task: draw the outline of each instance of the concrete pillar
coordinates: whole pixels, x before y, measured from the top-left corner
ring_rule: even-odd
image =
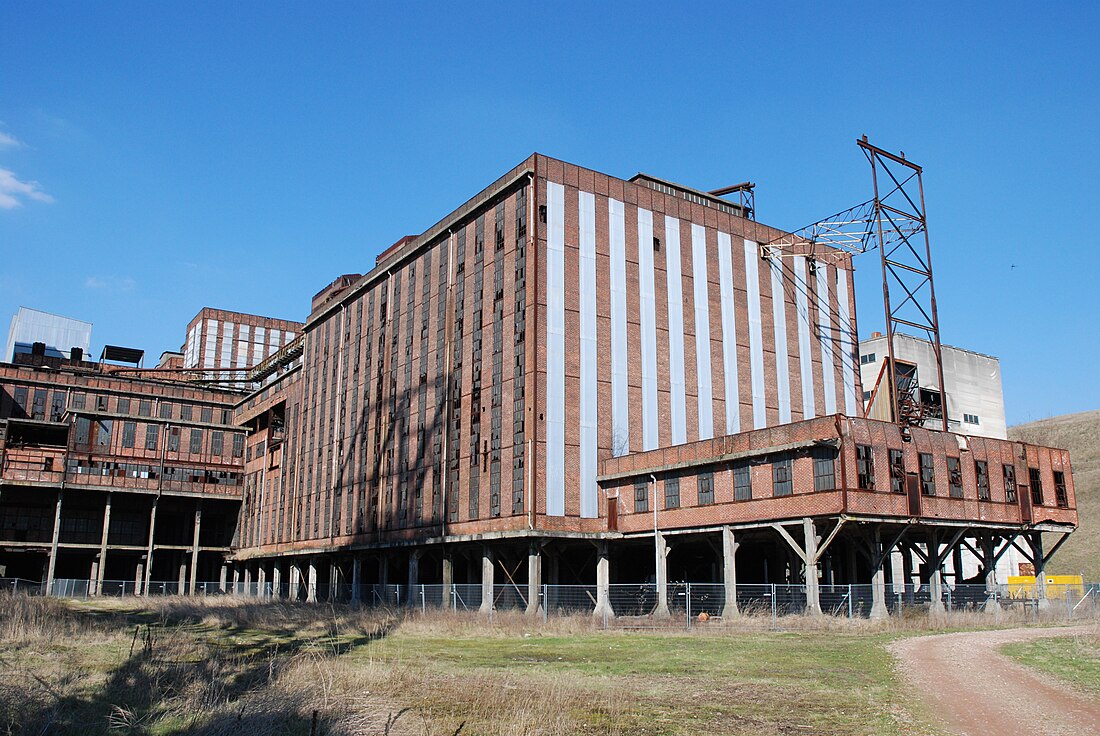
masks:
[[[441,580],[445,590],[444,591],[445,596],[449,596],[452,587],[454,583],[454,575],[453,558],[449,553],[444,552],[442,560]],[[446,598],[444,603],[446,606]]]
[[[1045,608],[1049,605],[1045,571],[1044,551],[1041,532],[1033,532],[1031,540],[1031,547],[1034,557],[1034,563],[1036,587],[1035,588],[1037,601],[1037,605],[1041,608]]]
[[[902,550],[903,586],[903,590],[906,602],[912,605],[913,599],[912,589],[913,583],[913,555],[911,547],[907,543]]]
[[[194,516],[194,522],[190,569],[190,593],[194,596],[197,592],[197,582],[199,550],[202,511],[201,506],[201,501],[197,501]]]
[[[272,582],[272,594],[274,598],[282,598],[282,576],[281,563],[275,560],[272,564],[271,584]]]
[[[599,618],[612,618],[614,614],[610,601],[610,560],[607,542],[600,542],[597,546],[596,583],[597,590],[596,601],[596,606],[593,612],[593,616]]]
[[[300,600],[301,581],[301,570],[299,565],[296,561],[291,563],[289,571],[289,583],[288,598],[292,601],[296,601]]]
[[[220,566],[219,575],[219,591],[223,594],[227,592],[228,576],[228,567],[225,561],[223,560]]]
[[[666,618],[670,616],[668,604],[668,590],[667,557],[669,553],[669,548],[663,534],[655,530],[655,580],[657,600],[654,616],[661,618]]]
[[[419,583],[419,570],[420,558],[422,554],[422,550],[413,550],[409,552],[407,586],[408,590],[406,598],[406,604],[410,607],[415,607],[420,605]]]
[[[267,572],[262,560],[257,563],[256,581],[257,583],[257,589],[259,597],[264,598],[270,597],[267,587]]]
[[[181,560],[179,566],[179,570],[177,582],[177,593],[181,595],[185,594],[185,589],[188,579],[188,566],[186,560]]]
[[[529,546],[528,555],[528,569],[527,602],[526,613],[530,615],[539,615],[542,610],[542,603],[540,598],[542,582],[542,558],[538,545],[533,543]]]
[[[52,594],[58,550],[61,512],[64,490],[59,488],[56,501],[51,543],[47,566],[46,583],[47,594]]]
[[[982,537],[979,541],[982,558],[982,565],[986,573],[985,579],[986,599],[983,608],[985,612],[995,614],[1000,612],[1002,606],[997,599],[997,589],[996,566],[993,560],[995,552],[995,541],[993,537],[987,535]]]
[[[357,604],[361,602],[360,590],[362,573],[361,575],[362,560],[360,556],[354,555],[352,563],[351,598],[352,604]]]
[[[493,553],[490,547],[484,546],[482,556],[482,596],[481,605],[479,610],[483,613],[491,613],[494,606],[494,583],[495,563]]]
[[[145,578],[144,571],[145,566],[143,562],[139,561],[136,566],[134,584],[134,595],[143,595],[143,586]]]
[[[819,569],[817,560],[818,540],[814,523],[811,518],[807,517],[803,519],[805,565],[806,609],[809,614],[821,614],[818,580]]]
[[[102,586],[105,574],[107,550],[109,538],[110,521],[112,506],[112,492],[108,492],[106,498],[100,547],[99,558],[96,568],[96,580],[95,587],[97,595],[102,593]]]
[[[315,558],[310,558],[308,562],[306,600],[307,603],[313,603],[317,602],[317,567]]]
[[[153,566],[153,562],[155,531],[156,515],[159,498],[154,497],[150,514],[150,519],[145,571],[143,591],[143,595],[147,595]]]
[[[251,563],[245,562],[243,574],[244,582],[244,594],[249,596],[253,595],[253,588],[252,584],[253,580],[251,565]]]
[[[728,526],[724,526],[721,533],[722,543],[724,595],[723,617],[731,618],[739,616],[737,598],[736,554],[739,544],[736,540],[733,530]]]
[[[888,555],[884,554],[880,528],[875,528],[873,536],[872,555],[872,607],[869,615],[871,619],[882,619],[888,616],[885,598],[885,589],[886,585],[884,564],[888,559]],[[878,565],[874,564],[877,559]]]
[[[241,574],[239,565],[235,563],[232,570],[232,593],[236,595],[241,595],[240,580]]]
[[[342,571],[336,559],[334,558],[330,561],[328,581],[329,580],[327,600],[330,601],[342,600],[342,586],[343,582]]]
[[[89,595],[98,595],[99,591],[97,582],[100,578],[99,571],[100,564],[97,558],[92,560],[89,581]]]
[[[929,612],[941,612],[945,610],[942,600],[942,562],[940,558],[941,549],[939,538],[939,532],[933,529],[929,534],[930,539],[927,552],[927,562],[929,574],[928,578],[931,601]]]

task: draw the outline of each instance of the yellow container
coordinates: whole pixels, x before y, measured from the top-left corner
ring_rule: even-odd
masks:
[[[1064,598],[1068,595],[1078,599],[1084,595],[1084,587],[1082,575],[1045,575],[1047,598]],[[1035,598],[1036,576],[1026,575],[1019,576],[1009,576],[1007,583],[1009,597],[1013,599]]]

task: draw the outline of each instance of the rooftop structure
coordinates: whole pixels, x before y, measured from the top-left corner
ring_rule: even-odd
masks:
[[[69,358],[73,348],[79,348],[85,355],[90,349],[92,323],[85,322],[21,306],[11,321],[4,352],[0,359],[4,362],[13,362],[16,354],[31,354],[36,343],[40,343],[44,354],[52,357]]]

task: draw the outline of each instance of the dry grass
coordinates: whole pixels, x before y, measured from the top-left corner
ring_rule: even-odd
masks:
[[[1100,544],[1100,410],[1050,418],[1009,428],[1008,433],[1011,439],[1070,450],[1080,527],[1055,555],[1047,572],[1054,574],[1083,574],[1087,581],[1100,581],[1100,557],[1095,553]]]
[[[699,624],[687,633],[682,619],[650,631],[599,630],[603,623],[586,615],[539,621],[514,612],[487,617],[449,612],[418,613],[215,598],[120,599],[78,602],[1,594],[0,599],[0,733],[212,735],[310,734],[315,710],[318,734],[439,734],[542,735],[589,734],[788,733],[853,734],[933,733],[906,710],[885,642],[908,633],[1018,624],[1017,614],[957,613],[934,619],[916,612],[881,622],[796,616],[780,618],[781,631],[772,631],[770,615],[751,615]]]

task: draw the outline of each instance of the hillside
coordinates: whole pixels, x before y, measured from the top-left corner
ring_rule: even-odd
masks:
[[[1100,581],[1100,467],[1100,410],[1059,416],[1008,428],[1009,438],[1036,444],[1064,448],[1070,451],[1080,524],[1079,528],[1055,555],[1048,569],[1049,573],[1084,574],[1086,581]]]

